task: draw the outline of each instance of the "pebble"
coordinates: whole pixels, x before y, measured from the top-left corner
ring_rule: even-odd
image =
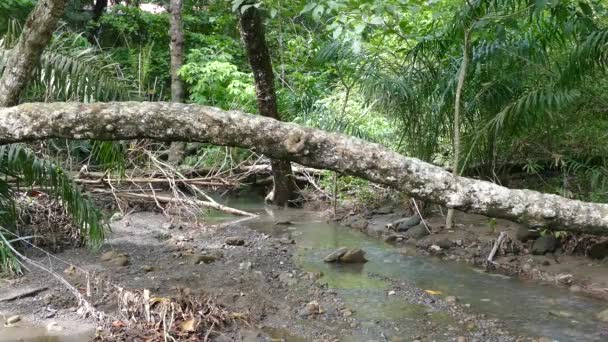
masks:
[[[239,270],[250,270],[252,267],[252,263],[248,261],[247,262],[243,262],[239,264]]]
[[[449,303],[456,303],[458,301],[457,297],[453,296],[447,296],[445,299],[446,302]]]
[[[21,317],[19,315],[15,315],[7,318],[5,323],[8,324],[14,324],[20,321],[21,321]]]
[[[234,236],[232,237],[227,237],[224,241],[226,245],[235,246],[243,246],[245,243],[244,239],[239,237]]]

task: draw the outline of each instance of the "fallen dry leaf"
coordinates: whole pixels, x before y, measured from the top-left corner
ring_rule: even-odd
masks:
[[[433,295],[439,295],[443,293],[441,291],[431,290],[423,290],[427,293]]]
[[[180,325],[180,330],[184,331],[185,332],[191,332],[195,331],[196,321],[193,319],[183,321]]]

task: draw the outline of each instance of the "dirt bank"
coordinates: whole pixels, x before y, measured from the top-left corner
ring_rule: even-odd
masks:
[[[396,301],[415,304],[420,310],[418,323],[405,327],[392,322],[358,317],[358,308],[347,305],[336,291],[324,285],[322,274],[304,272],[295,265],[293,256],[298,237],[272,236],[248,228],[241,223],[212,225],[171,223],[161,214],[143,212],[130,215],[114,223],[111,237],[100,251],[94,252],[80,248],[67,250],[55,255],[68,264],[55,260],[52,265],[84,295],[90,285],[80,268],[97,278],[128,291],[152,290],[151,297],[173,297],[185,291],[192,293],[203,291],[235,319],[221,330],[215,330],[208,338],[218,341],[454,341],[524,341],[533,339],[511,333],[499,322],[474,313],[459,303],[437,297],[402,281],[386,279],[391,285],[386,290],[387,295],[393,295]],[[78,304],[71,293],[45,273],[36,271],[21,278],[0,283],[0,293],[38,288],[43,290],[9,301],[0,301],[0,311],[7,316],[20,315],[23,321],[8,329],[23,337],[27,326],[47,327],[45,335],[64,336],[60,341],[83,340],[83,336],[94,338],[96,322],[90,319],[84,320],[76,313]],[[99,311],[104,311],[115,328],[128,320],[119,310],[115,293],[95,295],[98,287],[94,286],[92,303]],[[143,335],[136,325],[120,336],[136,340]],[[99,339],[111,339],[112,327],[106,326],[97,333]],[[37,254],[36,259],[43,262],[50,257]],[[412,333],[403,334],[404,328],[414,329]],[[191,340],[204,340],[200,337],[189,336]],[[77,325],[85,330],[74,331]]]

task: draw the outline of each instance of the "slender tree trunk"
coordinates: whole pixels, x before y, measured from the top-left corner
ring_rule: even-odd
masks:
[[[225,146],[251,148],[272,158],[294,161],[306,166],[337,171],[391,187],[417,199],[468,212],[559,230],[604,235],[608,235],[608,204],[588,203],[529,190],[509,189],[490,182],[458,177],[443,169],[414,158],[406,157],[379,145],[344,135],[282,122],[261,116],[203,106],[157,102],[127,102],[123,103],[28,103],[8,108],[0,108],[0,145],[50,138],[111,140],[150,139],[165,141],[186,140]]]
[[[466,29],[464,34],[463,51],[463,55],[459,72],[455,96],[454,114],[453,131],[454,129],[453,138],[453,154],[452,173],[456,180],[459,174],[460,152],[461,147],[460,136],[461,122],[460,118],[461,102],[461,98],[469,62],[469,46],[470,30]],[[447,229],[452,229],[454,224],[454,209],[449,207],[445,224]]]
[[[265,38],[265,33],[260,12],[258,9],[252,6],[243,12],[240,17],[240,29],[242,38],[245,45],[247,54],[254,76],[258,108],[261,115],[272,118],[277,120],[281,119],[278,112],[271,58],[267,46]],[[295,199],[296,195],[291,166],[290,162],[282,160],[271,160],[274,183],[273,196],[272,200],[275,205],[284,206],[288,204],[290,200]]]
[[[93,13],[92,20],[96,22],[99,20],[104,13],[108,5],[108,0],[96,0],[95,4],[93,8]]]
[[[9,56],[6,62],[4,71],[0,79],[0,107],[8,107],[13,106],[19,103],[19,99],[28,82],[32,75],[33,71],[39,63],[42,53],[49,42],[60,18],[64,12],[67,0],[39,0],[36,6],[28,17],[24,25],[23,30],[16,45],[11,51]]]
[[[183,64],[184,37],[182,15],[182,0],[170,0],[170,40],[171,62],[171,92],[172,102],[182,103],[184,99],[184,91],[183,82],[177,73]],[[168,162],[173,165],[177,165],[182,162],[184,155],[186,143],[177,141],[171,143],[169,153]]]

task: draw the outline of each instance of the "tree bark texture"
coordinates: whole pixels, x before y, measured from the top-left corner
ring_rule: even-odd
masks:
[[[99,20],[105,11],[108,5],[108,0],[96,0],[93,9],[93,13],[92,20],[96,22]]]
[[[279,120],[281,119],[278,112],[272,65],[270,54],[265,39],[265,30],[260,12],[258,9],[252,6],[242,13],[240,19],[240,26],[241,36],[245,45],[247,56],[254,75],[256,94],[259,113],[264,116]],[[273,197],[272,200],[275,205],[284,206],[296,197],[294,181],[290,162],[283,160],[272,160],[272,164],[274,183]]]
[[[415,198],[463,211],[554,229],[608,236],[608,204],[589,203],[529,190],[508,189],[493,183],[456,176],[441,168],[414,158],[405,157],[382,146],[344,135],[300,126],[292,123],[286,123],[270,118],[197,105],[159,102],[124,102],[120,103],[28,103],[8,108],[0,108],[0,144],[6,144],[52,138],[109,140],[150,139],[165,141],[193,141],[218,145],[251,148],[272,158],[293,161],[306,166],[330,170],[359,177],[397,189]]]
[[[23,30],[16,45],[11,51],[7,61],[6,66],[0,79],[0,107],[9,107],[18,104],[20,96],[28,81],[35,67],[39,64],[42,53],[50,40],[59,20],[64,12],[67,0],[39,0],[36,6],[27,19],[24,25]]]
[[[184,99],[184,88],[183,83],[178,73],[183,64],[184,46],[184,37],[182,15],[182,0],[170,0],[170,44],[171,64],[170,68],[171,80],[171,92],[172,102],[182,103]],[[185,149],[185,142],[177,141],[171,143],[168,160],[169,164],[173,165],[177,165],[183,160]]]

